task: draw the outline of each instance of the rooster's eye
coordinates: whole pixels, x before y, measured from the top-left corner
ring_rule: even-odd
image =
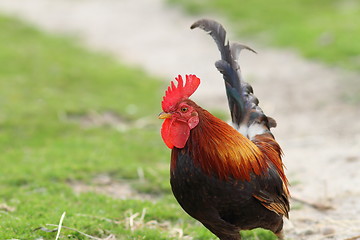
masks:
[[[182,112],[184,113],[188,111],[188,108],[186,107],[182,107],[181,109],[181,113]]]

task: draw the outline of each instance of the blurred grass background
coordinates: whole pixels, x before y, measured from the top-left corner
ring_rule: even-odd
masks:
[[[155,78],[138,69],[119,63],[109,56],[84,49],[75,40],[43,33],[20,21],[5,17],[0,17],[0,114],[0,160],[2,167],[0,178],[0,239],[55,239],[56,232],[48,233],[41,230],[33,231],[39,227],[48,227],[47,223],[57,224],[63,211],[67,212],[63,225],[100,238],[115,234],[117,239],[178,239],[176,229],[183,229],[184,233],[198,239],[214,239],[213,235],[183,212],[172,196],[168,180],[169,152],[158,135],[160,123],[156,118],[160,108],[160,101],[165,85]],[[240,34],[263,39],[267,43],[277,46],[294,48],[305,56],[335,66],[360,71],[359,3],[354,0],[338,1],[332,0],[311,1],[279,0],[270,5],[263,0],[248,1],[215,0],[207,1],[171,0],[171,2],[185,6],[190,13],[213,12],[226,16]],[[147,195],[154,200],[122,200],[94,192],[76,193],[72,188],[72,183],[77,181],[94,186],[93,179],[100,175],[106,175],[116,182],[126,181],[137,191]],[[274,239],[273,235],[264,231],[243,232],[244,239]],[[62,229],[63,239],[89,239],[75,231]],[[134,219],[140,224],[132,230],[127,221],[135,213],[140,214]],[[107,113],[116,122],[99,124]],[[141,214],[145,208],[146,212],[142,220]]]
[[[168,2],[182,6],[190,13],[195,15],[201,13],[212,13],[226,17],[240,36],[251,36],[255,39],[260,39],[266,44],[282,47],[287,47],[297,51],[305,57],[322,61],[331,65],[353,70],[360,71],[360,30],[359,26],[360,18],[360,2],[356,0],[320,0],[316,1],[306,0],[278,0],[270,2],[265,0],[244,1],[228,0],[168,0]]]

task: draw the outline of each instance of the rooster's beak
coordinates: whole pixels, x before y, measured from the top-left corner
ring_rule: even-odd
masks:
[[[172,116],[172,114],[171,113],[161,112],[158,117],[160,119],[165,119],[173,117]]]

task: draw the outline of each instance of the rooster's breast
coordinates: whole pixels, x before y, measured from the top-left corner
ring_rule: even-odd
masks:
[[[225,180],[219,179],[215,176],[205,174],[184,149],[173,149],[173,157],[172,161],[177,161],[172,163],[171,176],[171,185],[173,193],[175,197],[183,209],[191,216],[203,223],[205,226],[219,223],[216,222],[225,222],[240,229],[251,229],[260,227],[272,230],[275,221],[282,225],[282,217],[262,206],[253,196],[258,187],[258,183],[252,179],[251,181],[236,180],[230,177]],[[270,221],[271,225],[267,226]]]

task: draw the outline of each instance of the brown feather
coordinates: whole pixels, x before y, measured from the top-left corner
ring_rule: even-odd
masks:
[[[260,149],[263,154],[267,159],[267,161],[270,161],[275,166],[277,171],[286,187],[286,192],[288,192],[288,187],[287,189],[288,181],[284,172],[284,167],[281,156],[282,156],[282,151],[278,143],[274,140],[273,136],[270,132],[268,133],[263,134],[259,135],[256,135],[253,140],[256,146]]]
[[[220,179],[226,179],[229,177],[249,181],[252,173],[256,175],[261,175],[268,167],[270,162],[274,164],[283,181],[287,182],[283,169],[281,158],[281,150],[278,144],[269,136],[256,136],[253,142],[241,134],[225,122],[215,117],[205,110],[200,107],[190,100],[186,101],[196,108],[200,119],[198,126],[191,131],[191,135],[187,143],[192,154],[196,164],[200,166],[205,173],[209,175],[213,174],[217,175]],[[176,162],[172,161],[171,169],[174,169]]]
[[[259,200],[262,205],[266,208],[278,214],[278,215],[282,215],[288,218],[289,218],[288,213],[290,209],[289,210],[289,205],[285,202],[279,199],[267,199],[262,197],[258,195],[252,195],[258,200]]]
[[[220,179],[226,179],[229,177],[234,177],[235,179],[250,180],[250,174],[254,173],[259,176],[267,167],[267,163],[261,160],[263,157],[261,152],[254,143],[239,133],[225,122],[213,116],[205,110],[201,110],[199,114],[200,121],[198,126],[192,132],[189,145],[192,149],[193,157],[201,167],[206,174],[217,174]]]

